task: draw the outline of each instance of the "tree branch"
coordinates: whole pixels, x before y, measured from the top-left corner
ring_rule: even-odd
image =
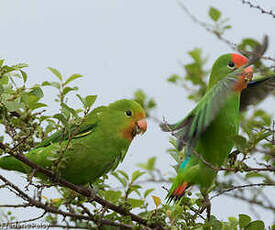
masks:
[[[59,185],[64,186],[86,197],[91,201],[94,201],[109,209],[110,209],[124,216],[130,216],[132,220],[138,223],[148,227],[159,229],[163,229],[160,225],[156,223],[152,223],[148,224],[146,219],[132,213],[120,206],[117,206],[110,202],[101,198],[101,197],[97,196],[94,191],[88,188],[80,186],[73,184],[66,180],[62,178],[57,178],[55,174],[48,170],[34,163],[27,158],[22,154],[15,154],[9,151],[10,155],[11,155],[37,171],[42,173],[49,177],[51,179],[57,182]],[[6,145],[5,148],[7,148]]]
[[[228,193],[224,193],[224,195],[234,198],[247,202],[251,204],[254,204],[262,207],[266,209],[269,209],[275,212],[275,207],[273,206],[263,204],[262,202],[254,199],[250,199],[243,196],[239,195],[235,193],[234,194]]]
[[[38,208],[40,208],[48,212],[56,214],[61,215],[64,217],[71,217],[76,219],[85,220],[90,220],[96,223],[98,223],[97,219],[96,219],[92,216],[81,215],[63,211],[61,210],[56,209],[53,207],[43,203],[37,200],[35,200],[30,197],[18,187],[5,178],[1,175],[0,176],[0,180],[1,180],[7,185],[16,191],[16,195],[17,194],[23,199],[28,202],[29,202],[30,206],[34,206]],[[101,220],[100,223],[101,224],[105,225],[121,227],[123,229],[133,229],[133,226],[115,222],[108,220]]]
[[[226,189],[216,194],[209,199],[211,200],[216,197],[220,196],[220,195],[225,193],[230,192],[237,189],[241,189],[249,187],[264,186],[275,186],[275,184],[273,183],[259,183],[255,184],[249,184],[237,186],[234,186],[228,189]]]
[[[251,8],[258,9],[262,14],[266,14],[272,16],[274,19],[275,17],[275,15],[272,10],[268,10],[270,11],[264,9],[259,5],[255,5],[253,4],[249,1],[245,0],[241,0],[242,3],[247,5]]]

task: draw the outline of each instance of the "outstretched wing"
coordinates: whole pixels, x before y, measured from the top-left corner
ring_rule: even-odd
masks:
[[[106,106],[102,106],[95,109],[88,114],[86,118],[79,126],[75,124],[71,125],[70,129],[68,130],[63,129],[56,132],[42,141],[42,142],[35,146],[35,148],[45,147],[53,143],[55,143],[66,140],[72,135],[73,135],[73,139],[85,136],[89,134],[94,130],[97,125],[98,120],[101,113],[106,110]]]
[[[211,123],[215,118],[221,109],[224,105],[227,99],[234,94],[234,87],[238,82],[238,75],[247,65],[242,68],[231,73],[221,80],[206,93],[194,109],[182,120],[174,124],[168,124],[164,122],[160,126],[163,131],[170,132],[177,138],[178,144],[178,150],[182,150],[183,145],[194,146],[197,140]]]
[[[267,97],[269,94],[275,91],[275,76],[271,76],[249,82],[247,88],[242,91],[240,101],[240,111],[245,111],[249,105],[253,105],[256,104]]]

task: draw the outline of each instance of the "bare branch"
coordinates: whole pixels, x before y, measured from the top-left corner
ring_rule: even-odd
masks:
[[[48,211],[44,211],[42,214],[37,217],[25,220],[12,222],[4,223],[0,223],[3,225],[8,225],[19,224],[31,222],[42,218],[43,217],[44,217],[47,212]]]
[[[268,10],[270,11],[264,9],[259,5],[255,5],[250,2],[251,1],[245,0],[241,0],[242,3],[247,5],[251,8],[253,8],[259,10],[262,14],[266,14],[272,16],[274,18],[275,18],[275,14],[272,10]]]
[[[275,206],[266,205],[264,204],[260,201],[254,199],[250,199],[244,196],[239,195],[236,193],[233,194],[229,193],[224,193],[224,195],[234,198],[247,202],[251,204],[254,204],[262,207],[266,209],[271,209],[269,210],[275,211]]]
[[[216,194],[209,199],[212,200],[212,199],[221,195],[225,193],[230,192],[237,189],[241,189],[249,187],[264,186],[275,186],[275,184],[273,183],[259,183],[255,184],[249,184],[237,186],[234,186],[228,189],[226,189]]]
[[[230,46],[231,49],[234,50],[241,52],[241,53],[245,51],[239,49],[237,43],[235,43],[227,39],[220,33],[219,33],[214,29],[213,29],[211,25],[204,22],[200,20],[188,10],[188,8],[184,5],[182,1],[177,2],[182,9],[193,21],[195,23],[199,25],[204,28],[204,29],[210,33],[214,34],[217,38],[229,46]],[[275,62],[275,58],[274,58],[267,56],[263,56],[260,58],[270,61]]]

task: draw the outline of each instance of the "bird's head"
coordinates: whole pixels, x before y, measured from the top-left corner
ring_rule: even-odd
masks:
[[[209,86],[211,87],[215,84],[220,80],[225,77],[230,73],[242,67],[247,64],[248,64],[248,59],[240,54],[233,53],[231,54],[226,54],[219,57],[214,64],[212,68],[212,70],[209,81]],[[234,87],[235,92],[236,91],[240,91],[245,88],[247,87],[247,83],[252,80],[253,74],[253,70],[251,66],[249,66],[244,69],[238,74],[239,78],[239,80]]]
[[[113,122],[118,124],[115,125],[121,126],[120,127],[120,131],[123,137],[129,140],[130,141],[138,134],[142,134],[146,131],[147,127],[147,123],[145,117],[145,113],[143,109],[140,104],[133,100],[123,99],[115,102],[109,105],[110,110],[113,111],[114,118]]]

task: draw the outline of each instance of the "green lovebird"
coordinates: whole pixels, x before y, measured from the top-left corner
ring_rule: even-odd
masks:
[[[180,199],[184,194],[186,189],[194,184],[199,185],[202,193],[207,194],[216,177],[217,172],[203,162],[202,158],[215,167],[220,167],[225,161],[233,147],[233,143],[232,138],[238,134],[239,126],[239,120],[240,98],[242,90],[246,88],[248,82],[252,79],[253,73],[252,67],[248,66],[248,59],[242,55],[236,54],[226,54],[219,57],[213,65],[206,94],[201,99],[196,106],[185,118],[174,124],[168,124],[164,122],[160,125],[163,131],[171,132],[177,139],[177,148],[180,152],[185,145],[185,158],[179,167],[177,175],[168,193],[168,201]]]
[[[56,158],[56,151],[61,148],[65,149],[63,157],[65,161],[59,171],[61,177],[77,185],[83,185],[88,183],[92,183],[98,178],[117,167],[120,162],[122,162],[133,139],[137,134],[144,133],[148,127],[145,118],[145,113],[142,107],[136,102],[132,100],[122,99],[108,105],[99,107],[90,112],[80,126],[72,126],[70,132],[64,133],[63,131],[58,131],[44,140],[33,149],[25,155],[28,159],[45,168],[50,168],[53,164],[52,158]],[[5,156],[0,159],[0,167],[4,169],[18,171],[24,173],[31,173],[33,169],[11,156]],[[69,143],[69,137],[68,133],[74,134]]]

